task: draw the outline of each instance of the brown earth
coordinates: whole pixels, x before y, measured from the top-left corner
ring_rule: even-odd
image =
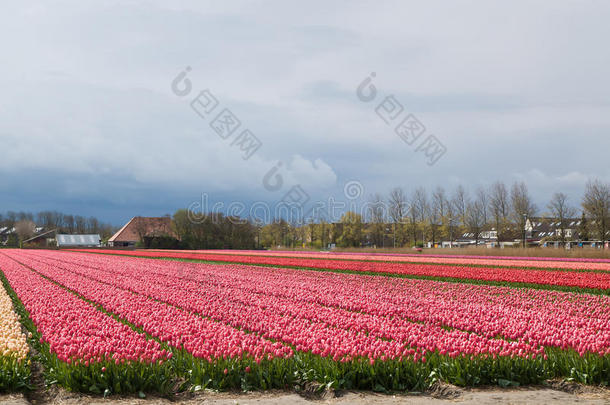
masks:
[[[208,391],[191,394],[185,394],[169,399],[152,396],[143,399],[136,397],[113,397],[105,398],[88,396],[54,388],[43,394],[34,396],[19,394],[0,395],[0,405],[22,405],[35,404],[71,405],[94,404],[121,405],[169,405],[179,403],[194,405],[198,404],[233,405],[239,404],[266,405],[293,404],[300,405],[352,404],[357,405],[370,404],[379,405],[402,404],[483,404],[542,404],[546,405],[576,403],[583,404],[610,404],[610,389],[604,388],[592,387],[569,383],[555,382],[546,387],[532,387],[503,389],[495,387],[464,389],[448,385],[438,386],[426,394],[380,394],[369,392],[328,392],[317,397],[282,391],[256,392],[247,393],[235,392],[221,393]]]

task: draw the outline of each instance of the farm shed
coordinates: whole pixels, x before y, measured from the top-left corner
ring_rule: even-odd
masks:
[[[101,243],[101,239],[99,234],[82,234],[78,235],[62,234],[58,234],[56,237],[57,247],[100,247]]]

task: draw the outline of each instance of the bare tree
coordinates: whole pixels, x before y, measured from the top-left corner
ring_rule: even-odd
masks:
[[[530,218],[536,214],[537,208],[529,194],[526,184],[523,182],[515,182],[511,189],[511,203],[513,218],[514,222],[518,225],[518,229],[522,232],[524,232],[527,218]],[[524,248],[526,243],[524,235],[523,241]]]
[[[70,234],[74,233],[75,227],[74,221],[74,217],[71,215],[65,215],[64,218],[64,224],[65,228],[69,234]]]
[[[390,193],[388,198],[389,212],[390,217],[392,221],[396,223],[401,222],[406,214],[408,204],[406,195],[403,189],[399,187],[395,187]]]
[[[88,233],[97,234],[99,231],[99,222],[96,217],[92,217],[88,218],[86,223],[87,227],[87,231]]]
[[[475,245],[478,246],[481,230],[485,223],[484,220],[484,206],[482,202],[478,199],[472,202],[469,202],[467,206],[466,223],[469,232],[473,233],[475,237]]]
[[[451,205],[448,199],[446,192],[444,188],[439,186],[434,191],[432,195],[432,199],[436,201],[436,205],[438,206],[440,216],[444,218],[444,217],[448,216],[451,209]]]
[[[504,239],[506,227],[507,225],[510,207],[509,194],[504,183],[497,181],[491,186],[489,196],[489,204],[494,223],[499,241]]]
[[[565,242],[566,239],[565,234],[566,224],[566,220],[575,216],[576,214],[576,209],[569,204],[567,195],[560,192],[558,192],[553,194],[552,198],[548,205],[548,209],[550,210],[553,217],[559,221],[560,233],[561,242]]]
[[[401,245],[404,243],[403,238],[403,222],[408,210],[408,203],[406,195],[403,189],[399,187],[395,187],[390,193],[388,199],[388,213],[393,223],[394,241],[394,245],[396,245],[396,239],[398,239],[398,244]]]
[[[425,239],[425,234],[429,212],[429,207],[427,191],[424,187],[420,187],[415,190],[412,202],[415,208],[417,215],[417,219],[421,228],[422,240],[423,244]]]
[[[17,221],[17,215],[16,213],[12,211],[8,211],[6,215],[5,223],[7,227],[11,228],[14,227],[14,226]]]
[[[442,225],[445,225],[446,220],[447,216],[449,203],[446,196],[445,191],[442,187],[438,187],[433,191],[432,196],[431,211],[430,215],[432,243],[435,243],[438,232]],[[441,237],[443,235],[438,235]]]
[[[65,221],[64,223],[65,214],[55,211],[53,214],[53,228],[56,229],[60,229],[64,227]],[[93,232],[96,233],[98,232]]]
[[[413,237],[413,246],[417,245],[417,229],[418,213],[417,206],[415,202],[415,197],[416,196],[412,195],[409,202],[409,206],[408,210],[409,216],[409,225],[412,237]]]
[[[475,198],[481,210],[482,220],[482,225],[483,227],[488,224],[488,218],[489,196],[487,191],[484,187],[479,187],[476,192]]]
[[[585,193],[583,197],[582,206],[587,214],[594,222],[594,226],[597,232],[598,239],[603,242],[607,240],[607,233],[610,210],[610,187],[607,183],[603,183],[598,180],[589,180],[586,186]]]
[[[74,221],[75,219],[75,226],[76,232],[81,234],[86,232],[86,220],[84,217],[80,216],[75,216]]]
[[[24,219],[15,223],[14,227],[17,234],[19,238],[20,242],[22,242],[34,236],[36,225],[32,220],[28,219]]]
[[[460,222],[463,226],[466,226],[467,220],[466,216],[467,212],[467,207],[469,202],[469,198],[467,193],[463,186],[459,185],[454,192],[452,200],[453,209],[455,213],[458,217]]]

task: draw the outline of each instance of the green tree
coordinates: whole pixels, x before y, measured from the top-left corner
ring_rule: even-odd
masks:
[[[361,246],[362,240],[363,227],[362,216],[359,214],[348,210],[341,218],[340,222],[343,228],[338,240],[340,245],[346,247],[357,247]]]

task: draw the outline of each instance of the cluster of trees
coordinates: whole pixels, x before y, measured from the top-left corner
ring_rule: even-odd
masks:
[[[252,225],[257,231],[254,243],[263,247],[280,246],[296,247],[301,246],[323,247],[333,243],[343,247],[356,247],[365,245],[388,246],[414,246],[429,242],[436,243],[442,240],[454,240],[466,232],[472,233],[474,239],[478,239],[481,232],[492,229],[497,231],[498,241],[510,241],[521,238],[528,218],[540,216],[551,218],[559,222],[560,235],[556,239],[565,241],[568,224],[576,217],[582,218],[578,231],[582,240],[608,240],[608,226],[610,222],[610,185],[597,180],[587,182],[585,193],[580,202],[580,209],[570,201],[566,194],[559,192],[553,195],[544,209],[539,209],[534,202],[524,182],[516,182],[509,186],[499,181],[486,188],[479,188],[470,193],[461,185],[450,191],[438,186],[430,191],[423,187],[418,188],[409,193],[399,187],[393,189],[385,196],[378,194],[371,195],[359,212],[350,211],[343,214],[339,221],[330,221],[322,215],[312,218],[305,224],[278,219],[269,224],[259,227]]]
[[[219,248],[234,249],[252,249],[257,247],[257,239],[260,228],[249,221],[241,218],[226,216],[221,213],[211,213],[206,215],[202,215],[185,209],[180,209],[174,214],[172,223],[174,230],[180,241],[180,247],[186,249],[215,249]]]
[[[107,239],[113,234],[116,229],[114,226],[100,221],[94,217],[86,217],[61,213],[56,211],[43,211],[36,214],[28,212],[17,212],[9,211],[4,214],[0,214],[0,228],[6,227],[8,229],[15,228],[15,233],[7,234],[6,246],[18,246],[20,242],[28,239],[34,236],[37,228],[41,228],[45,231],[57,230],[57,233],[75,234],[100,234],[102,239]]]

